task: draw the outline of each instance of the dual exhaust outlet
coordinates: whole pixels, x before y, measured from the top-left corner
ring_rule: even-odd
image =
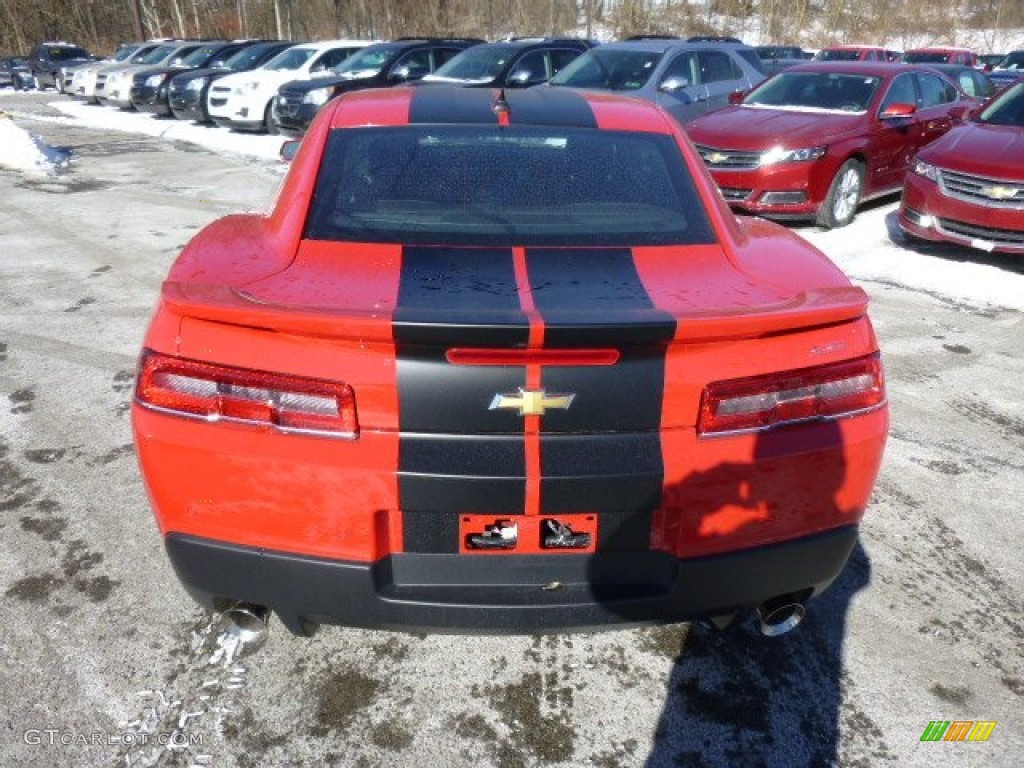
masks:
[[[222,618],[228,635],[237,639],[244,650],[251,652],[258,650],[266,641],[271,610],[267,607],[238,601],[223,611]],[[785,594],[766,600],[757,607],[756,612],[761,633],[768,637],[776,637],[786,634],[798,626],[805,616],[805,603],[807,591],[800,593]]]

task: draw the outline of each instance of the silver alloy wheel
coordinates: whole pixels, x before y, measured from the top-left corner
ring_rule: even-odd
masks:
[[[839,180],[833,204],[833,216],[836,222],[846,222],[853,217],[860,197],[860,176],[857,167],[849,166]]]

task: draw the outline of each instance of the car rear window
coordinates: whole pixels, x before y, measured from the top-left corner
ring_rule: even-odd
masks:
[[[560,127],[416,125],[412,126],[337,129],[329,136],[304,235],[310,239],[377,243],[534,246],[657,245],[714,242],[711,226],[679,149],[672,137],[660,134]]]

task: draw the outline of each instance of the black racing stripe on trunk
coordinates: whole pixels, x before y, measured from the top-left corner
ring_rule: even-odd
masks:
[[[636,512],[654,509],[660,504],[664,474],[659,431],[621,434],[557,435],[541,435],[541,514],[576,512]]]
[[[542,419],[542,433],[626,432],[657,431],[661,423],[665,370],[665,347],[661,345],[620,346],[620,359],[616,364],[608,366],[545,366],[542,371],[542,384],[546,392],[553,394],[570,393],[576,395],[567,410],[548,409]],[[609,339],[594,339],[601,346],[610,345]]]
[[[564,88],[534,88],[520,91],[506,91],[506,98],[509,105],[509,120],[511,124],[556,125],[598,128],[598,123],[590,104],[579,92]]]
[[[463,513],[513,515],[523,513],[525,502],[525,450],[523,436],[435,436],[402,434],[399,448],[399,486],[400,504],[403,511],[403,547],[405,552],[458,552],[459,515]]]
[[[410,246],[403,250],[397,306],[393,316],[393,336],[399,342],[446,345],[511,346],[525,344],[529,335],[529,320],[521,308],[516,282],[512,250],[508,248],[469,248]]]
[[[400,430],[404,433],[478,434],[491,433],[522,434],[523,419],[512,409],[489,409],[495,394],[514,393],[526,383],[525,366],[453,366],[446,359],[446,347],[405,344],[398,344],[397,372]]]
[[[672,315],[656,308],[640,278],[630,248],[567,249],[547,248],[530,248],[525,251],[534,303],[545,321],[545,342],[547,346],[564,347],[597,344],[626,344],[666,342],[675,335],[676,322]]]
[[[499,120],[493,108],[494,100],[491,90],[436,87],[420,87],[415,89],[411,99],[409,114],[409,123],[472,123],[496,124]]]

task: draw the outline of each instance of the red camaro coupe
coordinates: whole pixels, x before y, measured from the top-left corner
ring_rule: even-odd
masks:
[[[522,632],[713,618],[721,623],[757,607],[769,635],[795,626],[806,602],[837,577],[854,545],[881,459],[889,419],[881,364],[864,294],[815,248],[774,224],[732,216],[677,123],[651,103],[562,89],[510,91],[438,88],[367,91],[340,97],[319,114],[296,154],[272,214],[230,216],[207,227],[187,246],[168,274],[141,353],[132,416],[142,472],[170,558],[182,583],[205,606],[222,611],[239,602],[275,612],[293,632],[308,633],[320,623],[449,631]]]
[[[969,122],[954,129],[918,154],[906,178],[899,214],[899,225],[913,237],[956,243],[984,250],[1024,255],[1024,84],[1024,80],[1006,90]]]
[[[920,148],[943,134],[981,102],[965,95],[943,75],[923,67],[902,64],[823,62],[791,67],[752,90],[741,103],[703,116],[687,124],[686,129],[729,203],[738,210],[776,218],[814,219],[825,228],[845,226],[852,220],[862,200],[898,192],[911,159]]]

